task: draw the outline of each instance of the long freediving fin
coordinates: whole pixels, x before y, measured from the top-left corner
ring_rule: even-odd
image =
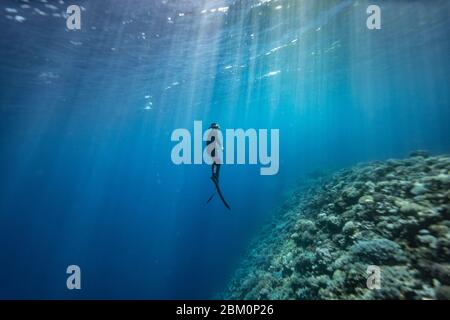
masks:
[[[228,210],[231,210],[230,206],[228,204],[224,198],[224,197],[217,182],[218,181],[213,178],[210,179],[213,181],[213,182],[216,188],[216,190],[223,203]]]
[[[214,192],[208,199],[206,203],[208,204],[213,198],[215,194]]]

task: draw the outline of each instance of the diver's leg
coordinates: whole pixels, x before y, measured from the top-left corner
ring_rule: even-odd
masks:
[[[216,164],[216,177],[217,181],[219,181],[219,177],[220,169],[221,164]]]
[[[215,165],[216,165],[214,161],[211,167],[212,169],[212,174],[211,178],[213,178],[214,180],[215,176]]]

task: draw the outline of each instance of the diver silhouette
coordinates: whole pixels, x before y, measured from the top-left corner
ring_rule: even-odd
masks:
[[[218,135],[218,131],[220,131],[220,126],[216,123],[212,123],[209,129],[210,129],[209,133],[207,138],[206,145],[209,146],[214,143],[213,148],[210,149],[210,155],[213,161],[212,166],[212,174],[211,179],[215,180],[218,184],[219,182],[219,177],[221,161],[220,157],[218,152],[216,152],[216,148],[221,148],[222,151],[223,149],[222,144],[220,140],[217,136]]]
[[[212,123],[209,129],[210,129],[207,139],[206,144],[211,157],[213,161],[211,166],[212,172],[211,179],[215,186],[217,192],[222,201],[226,208],[230,210],[230,207],[224,198],[219,185],[219,178],[221,162],[221,152],[223,149],[222,143],[220,137],[219,139],[220,127],[218,123]],[[207,203],[211,201],[214,196],[214,192],[208,200]],[[220,147],[220,151],[215,150]]]

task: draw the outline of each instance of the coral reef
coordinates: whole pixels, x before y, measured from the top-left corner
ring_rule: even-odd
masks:
[[[330,176],[320,178],[312,184],[296,191],[287,203],[283,205],[273,222],[252,242],[250,252],[233,278],[222,298],[229,299],[450,299],[450,158],[446,156],[431,156],[423,151],[416,151],[408,159],[369,163],[340,171]],[[381,278],[380,289],[367,289],[368,265],[379,266]]]

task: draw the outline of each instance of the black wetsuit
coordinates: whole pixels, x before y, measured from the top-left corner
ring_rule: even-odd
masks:
[[[208,151],[210,151],[210,155],[213,161],[212,166],[212,174],[211,179],[213,180],[216,190],[216,191],[224,205],[228,210],[232,210],[225,199],[220,189],[219,182],[219,177],[221,162],[222,161],[221,157],[216,157],[217,153],[216,152],[216,148],[220,148],[223,150],[221,140],[216,141],[216,137],[214,134],[210,134],[206,143],[207,147],[212,143],[214,143],[211,150],[208,147]],[[208,199],[207,203],[210,202],[214,195],[214,194]],[[212,129],[220,130],[216,128],[212,128]]]
[[[220,165],[221,165],[220,163],[216,163],[215,159],[214,161],[213,159],[212,170],[212,178],[219,182]],[[215,142],[215,136],[211,136],[211,140],[208,140],[206,144],[208,145]],[[217,148],[213,148],[211,152],[211,157],[214,158],[215,158],[216,153],[215,149]]]

